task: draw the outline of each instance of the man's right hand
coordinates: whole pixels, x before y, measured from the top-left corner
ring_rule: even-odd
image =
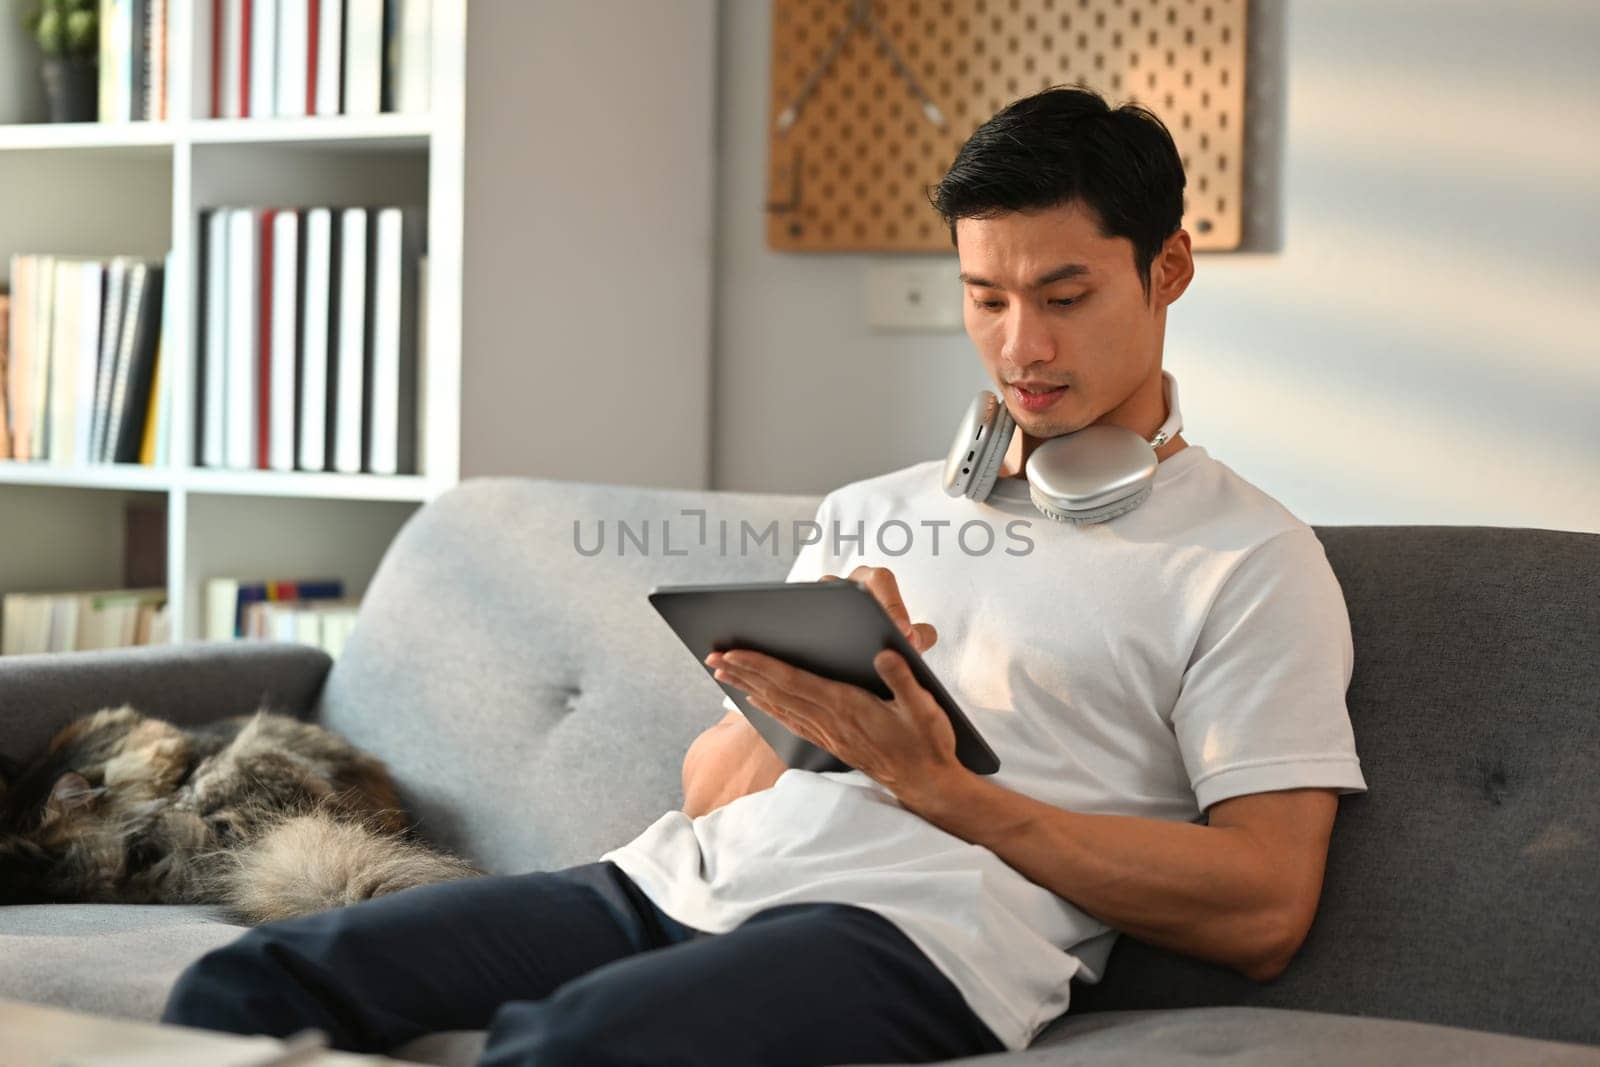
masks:
[[[700,816],[743,796],[772,787],[788,767],[739,711],[729,711],[724,718],[698,736],[686,754],[682,774],[685,802],[683,810],[692,817]],[[918,652],[924,652],[938,640],[935,628],[929,623],[912,623],[892,572],[888,568],[859,566],[850,573],[849,580],[861,582],[875,597]],[[821,580],[840,581],[838,575],[824,575]]]
[[[872,593],[918,653],[926,652],[937,641],[937,632],[933,625],[928,623],[912,623],[896,580],[891,570],[885,567],[858,566],[849,574],[849,580],[860,582]],[[843,579],[835,575],[824,575],[821,580],[839,581]]]

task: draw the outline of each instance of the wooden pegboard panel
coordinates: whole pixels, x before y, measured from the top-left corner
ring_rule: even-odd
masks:
[[[930,121],[908,82],[867,26],[855,24],[784,132],[778,122],[854,15],[858,0],[773,0],[768,156],[768,243],[773,249],[799,251],[950,251],[948,233],[926,199],[926,187],[938,181],[971,131],[1008,102],[1055,84],[1083,85],[1101,93],[1113,107],[1131,101],[1151,109],[1169,127],[1187,171],[1184,219],[1195,251],[1235,249],[1241,240],[1246,0],[870,0],[876,23],[946,122],[943,130]]]

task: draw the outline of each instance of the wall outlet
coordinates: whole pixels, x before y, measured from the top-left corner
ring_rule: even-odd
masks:
[[[963,328],[962,302],[964,289],[958,278],[960,261],[953,259],[936,261],[887,261],[870,264],[867,271],[866,314],[868,325],[877,330],[912,331],[957,331]]]

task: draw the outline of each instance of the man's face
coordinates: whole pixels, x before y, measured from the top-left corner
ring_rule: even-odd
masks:
[[[957,220],[956,237],[964,291],[964,325],[1013,418],[1026,435],[1041,439],[1072,432],[1099,421],[1159,374],[1166,306],[1187,285],[1188,276],[1163,284],[1163,277],[1171,275],[1170,255],[1181,236],[1181,256],[1188,257],[1187,234],[1180,231],[1157,259],[1152,297],[1147,301],[1133,264],[1131,240],[1099,238],[1092,216],[1076,203],[1035,212],[1001,214],[991,218]],[[1046,391],[1029,397],[1023,385]]]

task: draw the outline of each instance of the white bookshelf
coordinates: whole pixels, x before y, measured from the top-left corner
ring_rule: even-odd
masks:
[[[165,502],[168,597],[175,641],[200,636],[203,582],[212,577],[341,578],[350,595],[361,596],[391,538],[418,507],[468,476],[515,475],[699,487],[708,484],[715,0],[626,7],[627,20],[589,0],[473,5],[470,26],[465,0],[434,0],[430,113],[221,121],[197,116],[192,18],[176,23],[169,122],[0,125],[0,275],[8,275],[12,253],[173,255],[166,293],[178,314],[163,372],[172,391],[170,464],[163,468],[0,461],[0,594],[120,585],[123,507],[129,499]],[[424,363],[418,385],[418,475],[391,476],[205,469],[194,465],[199,212],[222,205],[336,205],[427,204],[429,279]],[[634,122],[653,146],[618,218],[616,145],[627,149]],[[545,280],[614,268],[634,252],[642,275],[562,291]],[[628,395],[586,398],[580,393],[595,368],[639,383]],[[619,71],[651,92],[572,85],[573,73]],[[656,343],[642,346],[615,326],[632,315]],[[592,412],[630,430],[616,438],[590,429]]]

